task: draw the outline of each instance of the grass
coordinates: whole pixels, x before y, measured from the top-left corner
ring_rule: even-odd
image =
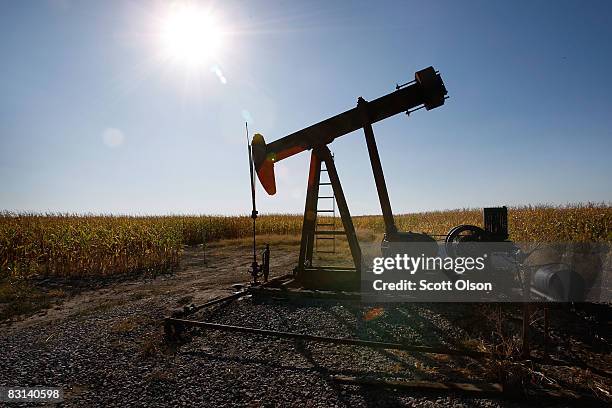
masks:
[[[43,292],[37,289],[26,281],[19,279],[5,279],[0,280],[0,321],[5,320],[15,315],[24,314],[31,314],[41,309],[49,307],[51,302],[48,296]]]
[[[157,270],[172,269],[179,264],[183,246],[230,239],[248,239],[251,233],[251,219],[247,216],[132,216],[45,214],[18,214],[0,213],[0,279],[27,279],[33,277],[79,277],[116,275],[152,269]],[[545,206],[528,206],[509,209],[509,224],[511,240],[527,242],[612,242],[612,207],[607,204],[588,204],[561,207]],[[459,224],[481,225],[481,210],[466,209],[401,215],[395,218],[400,230],[424,231],[433,234],[444,234],[452,227]],[[296,243],[301,229],[302,215],[261,215],[257,222],[257,234],[273,237],[272,243]],[[362,235],[377,236],[385,230],[381,216],[354,216],[355,227]]]

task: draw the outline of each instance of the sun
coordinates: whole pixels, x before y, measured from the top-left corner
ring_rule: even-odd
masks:
[[[198,67],[211,62],[215,59],[223,43],[224,32],[211,13],[195,5],[175,5],[169,9],[167,14],[162,21],[161,32],[161,40],[164,56],[169,59],[189,67]]]

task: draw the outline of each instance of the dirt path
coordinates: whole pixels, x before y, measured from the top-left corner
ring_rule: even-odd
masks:
[[[9,325],[4,324],[3,330],[18,331],[28,327],[48,324],[77,316],[90,314],[102,309],[142,301],[154,301],[158,304],[168,306],[168,310],[192,303],[198,304],[231,293],[232,285],[238,283],[247,283],[250,278],[249,273],[251,247],[247,244],[239,242],[231,244],[212,244],[203,252],[201,247],[186,247],[180,268],[171,274],[154,277],[142,277],[103,284],[101,289],[85,290],[52,307],[27,318],[18,320]],[[286,273],[292,269],[295,262],[295,247],[288,246],[277,252],[271,262],[271,276]]]

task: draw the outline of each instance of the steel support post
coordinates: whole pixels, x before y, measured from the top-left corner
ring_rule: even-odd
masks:
[[[306,265],[311,267],[316,224],[317,216],[317,200],[319,187],[321,164],[321,160],[313,149],[311,156],[305,207],[303,222],[300,250],[298,265],[298,272],[302,271]]]
[[[368,102],[360,97],[357,106],[363,125],[367,147],[381,208],[385,225],[385,232],[391,235],[396,233],[397,229],[392,212],[390,201],[379,154],[376,143],[375,138],[368,111]]]

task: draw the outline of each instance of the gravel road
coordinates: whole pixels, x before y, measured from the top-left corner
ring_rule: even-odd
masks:
[[[231,292],[230,284],[247,280],[248,246],[211,248],[207,263],[197,249],[187,249],[182,269],[171,275],[148,279],[142,278],[108,284],[103,288],[84,292],[45,312],[0,327],[0,385],[42,385],[63,387],[66,407],[187,406],[217,407],[232,406],[410,406],[421,407],[444,406],[526,406],[525,402],[518,403],[500,399],[468,397],[464,395],[424,393],[336,383],[332,376],[340,374],[362,377],[474,382],[486,380],[486,372],[475,360],[323,344],[210,331],[190,336],[179,346],[164,341],[160,322],[169,310],[188,303],[199,303]],[[360,304],[316,301],[298,302],[253,299],[249,297],[202,312],[198,317],[216,322],[331,336],[351,336],[389,341],[399,339],[417,344],[452,345],[467,335],[451,322],[464,312],[458,307],[451,311],[427,305],[377,308]],[[289,249],[275,253],[272,266],[275,271],[287,271],[294,262],[294,252]]]

